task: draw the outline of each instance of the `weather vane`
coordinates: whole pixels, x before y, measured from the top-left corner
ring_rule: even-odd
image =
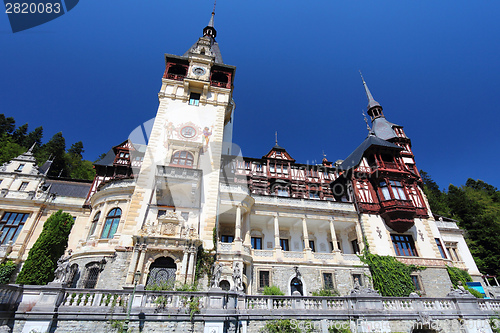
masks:
[[[276,130],[275,135],[275,142],[277,146],[278,144],[278,135]]]
[[[368,130],[370,134],[372,131],[370,127],[366,116],[363,110],[362,111],[362,115],[363,113],[364,120],[367,126],[367,130]]]

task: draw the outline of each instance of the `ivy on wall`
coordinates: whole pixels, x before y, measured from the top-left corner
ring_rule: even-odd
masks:
[[[366,247],[364,253],[359,256],[361,261],[368,265],[371,273],[374,289],[378,290],[382,296],[393,297],[404,297],[415,291],[415,287],[411,278],[411,273],[418,270],[425,269],[424,267],[420,267],[413,265],[407,265],[390,256],[382,256],[370,253],[368,247]]]
[[[16,264],[14,262],[10,261],[3,262],[5,263],[0,264],[0,284],[8,284],[10,281],[11,277],[14,272],[16,268]]]
[[[482,294],[478,291],[466,285],[467,282],[471,282],[473,281],[469,273],[465,270],[460,269],[455,267],[447,266],[446,266],[449,276],[454,288],[458,288],[458,282],[460,281],[462,282],[462,286],[474,296],[478,298],[484,298],[484,295]]]

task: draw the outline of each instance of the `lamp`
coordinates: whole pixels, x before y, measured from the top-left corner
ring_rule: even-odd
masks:
[[[138,283],[140,279],[142,274],[140,271],[136,271],[134,274],[134,287],[133,291],[132,296],[129,300],[127,315],[123,328],[124,332],[128,332],[129,327],[128,325],[130,320],[130,314],[132,306],[133,301],[134,301],[137,284]]]

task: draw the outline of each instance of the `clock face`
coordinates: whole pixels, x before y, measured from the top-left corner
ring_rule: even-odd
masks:
[[[186,126],[181,129],[181,135],[186,138],[193,138],[196,134],[196,129],[190,126]]]
[[[198,76],[204,75],[206,72],[206,70],[204,68],[200,67],[193,67],[192,71],[193,73],[194,74]]]

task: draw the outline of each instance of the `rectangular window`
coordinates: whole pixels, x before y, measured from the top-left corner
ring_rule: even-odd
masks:
[[[259,271],[259,288],[263,288],[267,286],[270,286],[270,272],[268,271]]]
[[[390,195],[389,189],[386,183],[387,182],[380,182],[380,188],[382,192],[385,201],[386,200],[390,200],[392,199]]]
[[[331,251],[332,253],[334,249],[333,248],[333,242],[329,242],[330,253]]]
[[[289,244],[288,239],[280,239],[280,245],[282,250],[285,251],[289,251]]]
[[[221,238],[221,242],[226,243],[232,243],[234,240],[234,236],[230,235],[222,235]]]
[[[252,237],[251,240],[251,245],[253,249],[262,250],[262,238],[258,237]]]
[[[199,93],[194,93],[193,91],[190,95],[189,104],[190,105],[198,106],[199,105],[199,101],[201,96]]]
[[[414,285],[416,291],[420,291],[422,290],[420,284],[419,279],[417,275],[411,275],[411,278]]]
[[[309,240],[309,247],[310,247],[312,252],[315,252],[315,242],[313,240]]]
[[[22,182],[18,190],[21,191],[25,191],[29,183],[30,182]]]
[[[352,250],[353,248],[353,253],[360,253],[360,250],[359,245],[357,239],[352,241],[351,240]]]
[[[442,258],[447,259],[447,257],[445,251],[439,238],[435,238],[436,243],[440,253],[442,257]]]
[[[284,174],[288,174],[288,167],[285,165],[283,165],[283,172]]]
[[[324,289],[326,289],[330,290],[334,289],[333,280],[333,274],[331,273],[323,273],[323,285]]]
[[[395,251],[396,255],[399,256],[418,256],[413,239],[411,235],[391,235],[391,237]]]
[[[30,214],[24,213],[5,212],[0,222],[0,229],[1,233],[0,238],[0,244],[8,244],[9,241],[15,242],[27,219]]]
[[[270,172],[274,173],[275,171],[275,165],[274,164],[270,164]]]
[[[390,182],[392,189],[393,194],[395,199],[398,200],[407,200],[407,198],[402,185],[401,182],[397,181],[393,181],[391,180]]]
[[[19,165],[15,171],[17,172],[21,172],[25,165],[26,164],[19,164]]]

